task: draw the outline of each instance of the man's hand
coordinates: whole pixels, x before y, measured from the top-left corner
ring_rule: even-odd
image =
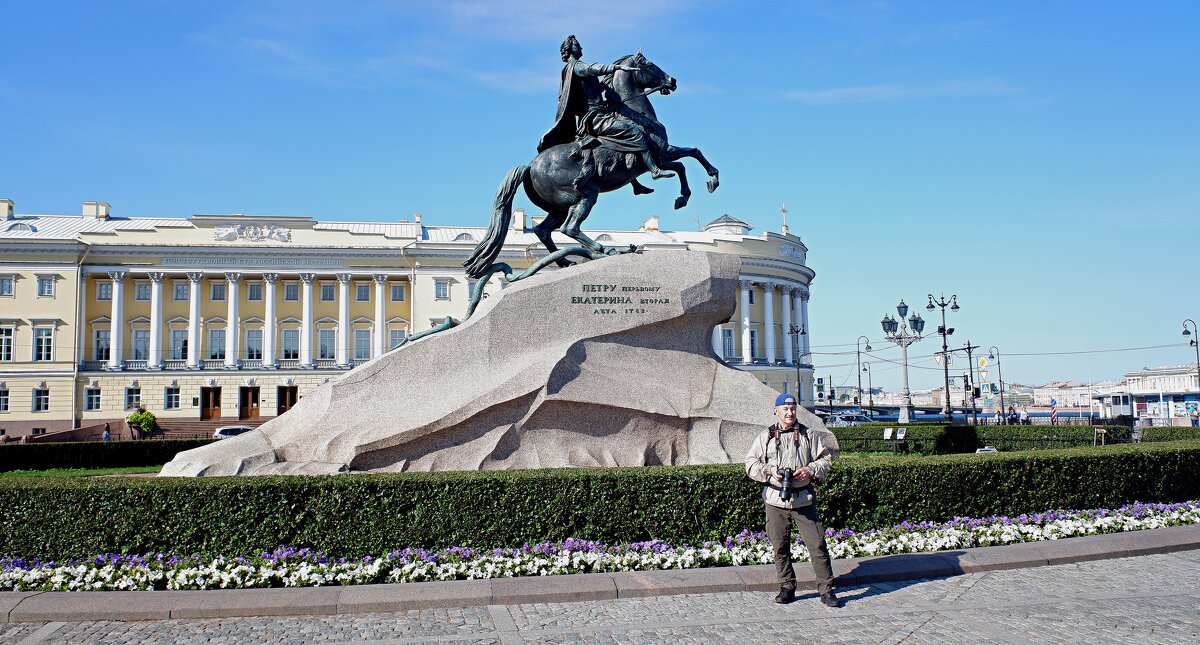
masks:
[[[810,468],[806,466],[798,470],[795,475],[795,478],[800,480],[807,479],[811,479],[813,476],[813,472]]]
[[[640,70],[640,68],[631,66],[620,65],[615,66],[622,71],[631,72],[636,72]]]

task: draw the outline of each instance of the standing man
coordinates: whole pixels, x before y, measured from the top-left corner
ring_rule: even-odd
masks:
[[[828,431],[807,427],[797,421],[798,409],[794,395],[783,393],[775,400],[775,415],[778,421],[758,435],[746,456],[745,469],[750,478],[764,484],[762,495],[765,505],[767,535],[773,547],[780,591],[774,602],[787,603],[795,599],[796,579],[791,557],[792,523],[796,524],[814,567],[821,603],[831,607],[840,607],[841,603],[835,593],[834,578],[825,537],[825,529],[816,512],[813,482],[825,478],[838,451],[836,439]]]

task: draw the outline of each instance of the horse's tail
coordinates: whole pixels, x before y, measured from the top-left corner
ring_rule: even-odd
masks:
[[[511,223],[512,211],[512,203],[516,192],[528,176],[529,166],[523,165],[511,170],[500,184],[495,197],[491,220],[485,237],[475,248],[469,258],[462,263],[469,278],[479,279],[495,261],[501,250]]]

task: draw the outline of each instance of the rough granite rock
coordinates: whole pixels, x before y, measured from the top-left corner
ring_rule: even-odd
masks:
[[[741,462],[753,437],[772,421],[775,392],[748,373],[726,366],[712,351],[712,327],[731,318],[741,261],[733,255],[690,251],[659,251],[610,257],[523,280],[484,300],[475,315],[462,326],[424,338],[377,358],[308,393],[293,409],[252,432],[181,453],[163,469],[159,476],[318,474],[352,471],[429,471],[594,466],[674,465]],[[825,428],[815,416],[801,409],[800,421],[811,427]]]

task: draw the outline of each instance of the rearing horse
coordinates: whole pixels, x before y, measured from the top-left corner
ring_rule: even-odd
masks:
[[[532,230],[550,253],[558,250],[550,235],[556,229],[576,240],[593,255],[615,255],[619,249],[605,247],[584,234],[580,228],[601,193],[614,191],[632,183],[648,169],[636,155],[612,150],[602,146],[584,151],[577,141],[554,146],[538,154],[529,165],[518,166],[508,173],[497,190],[487,234],[464,263],[468,277],[477,279],[484,275],[499,255],[511,222],[512,204],[517,189],[523,186],[530,201],[548,215]],[[619,112],[643,126],[660,167],[679,174],[681,194],[675,201],[676,209],[685,206],[690,196],[684,166],[678,160],[686,156],[692,157],[704,166],[709,176],[707,187],[711,193],[719,184],[718,172],[697,149],[672,146],[668,142],[665,127],[658,121],[647,95],[657,91],[665,95],[677,89],[677,81],[639,53],[618,59],[617,64],[638,68],[634,71],[617,70],[612,76],[609,87],[620,99]],[[565,267],[575,263],[562,257],[556,263]],[[636,183],[635,192],[650,192]]]

